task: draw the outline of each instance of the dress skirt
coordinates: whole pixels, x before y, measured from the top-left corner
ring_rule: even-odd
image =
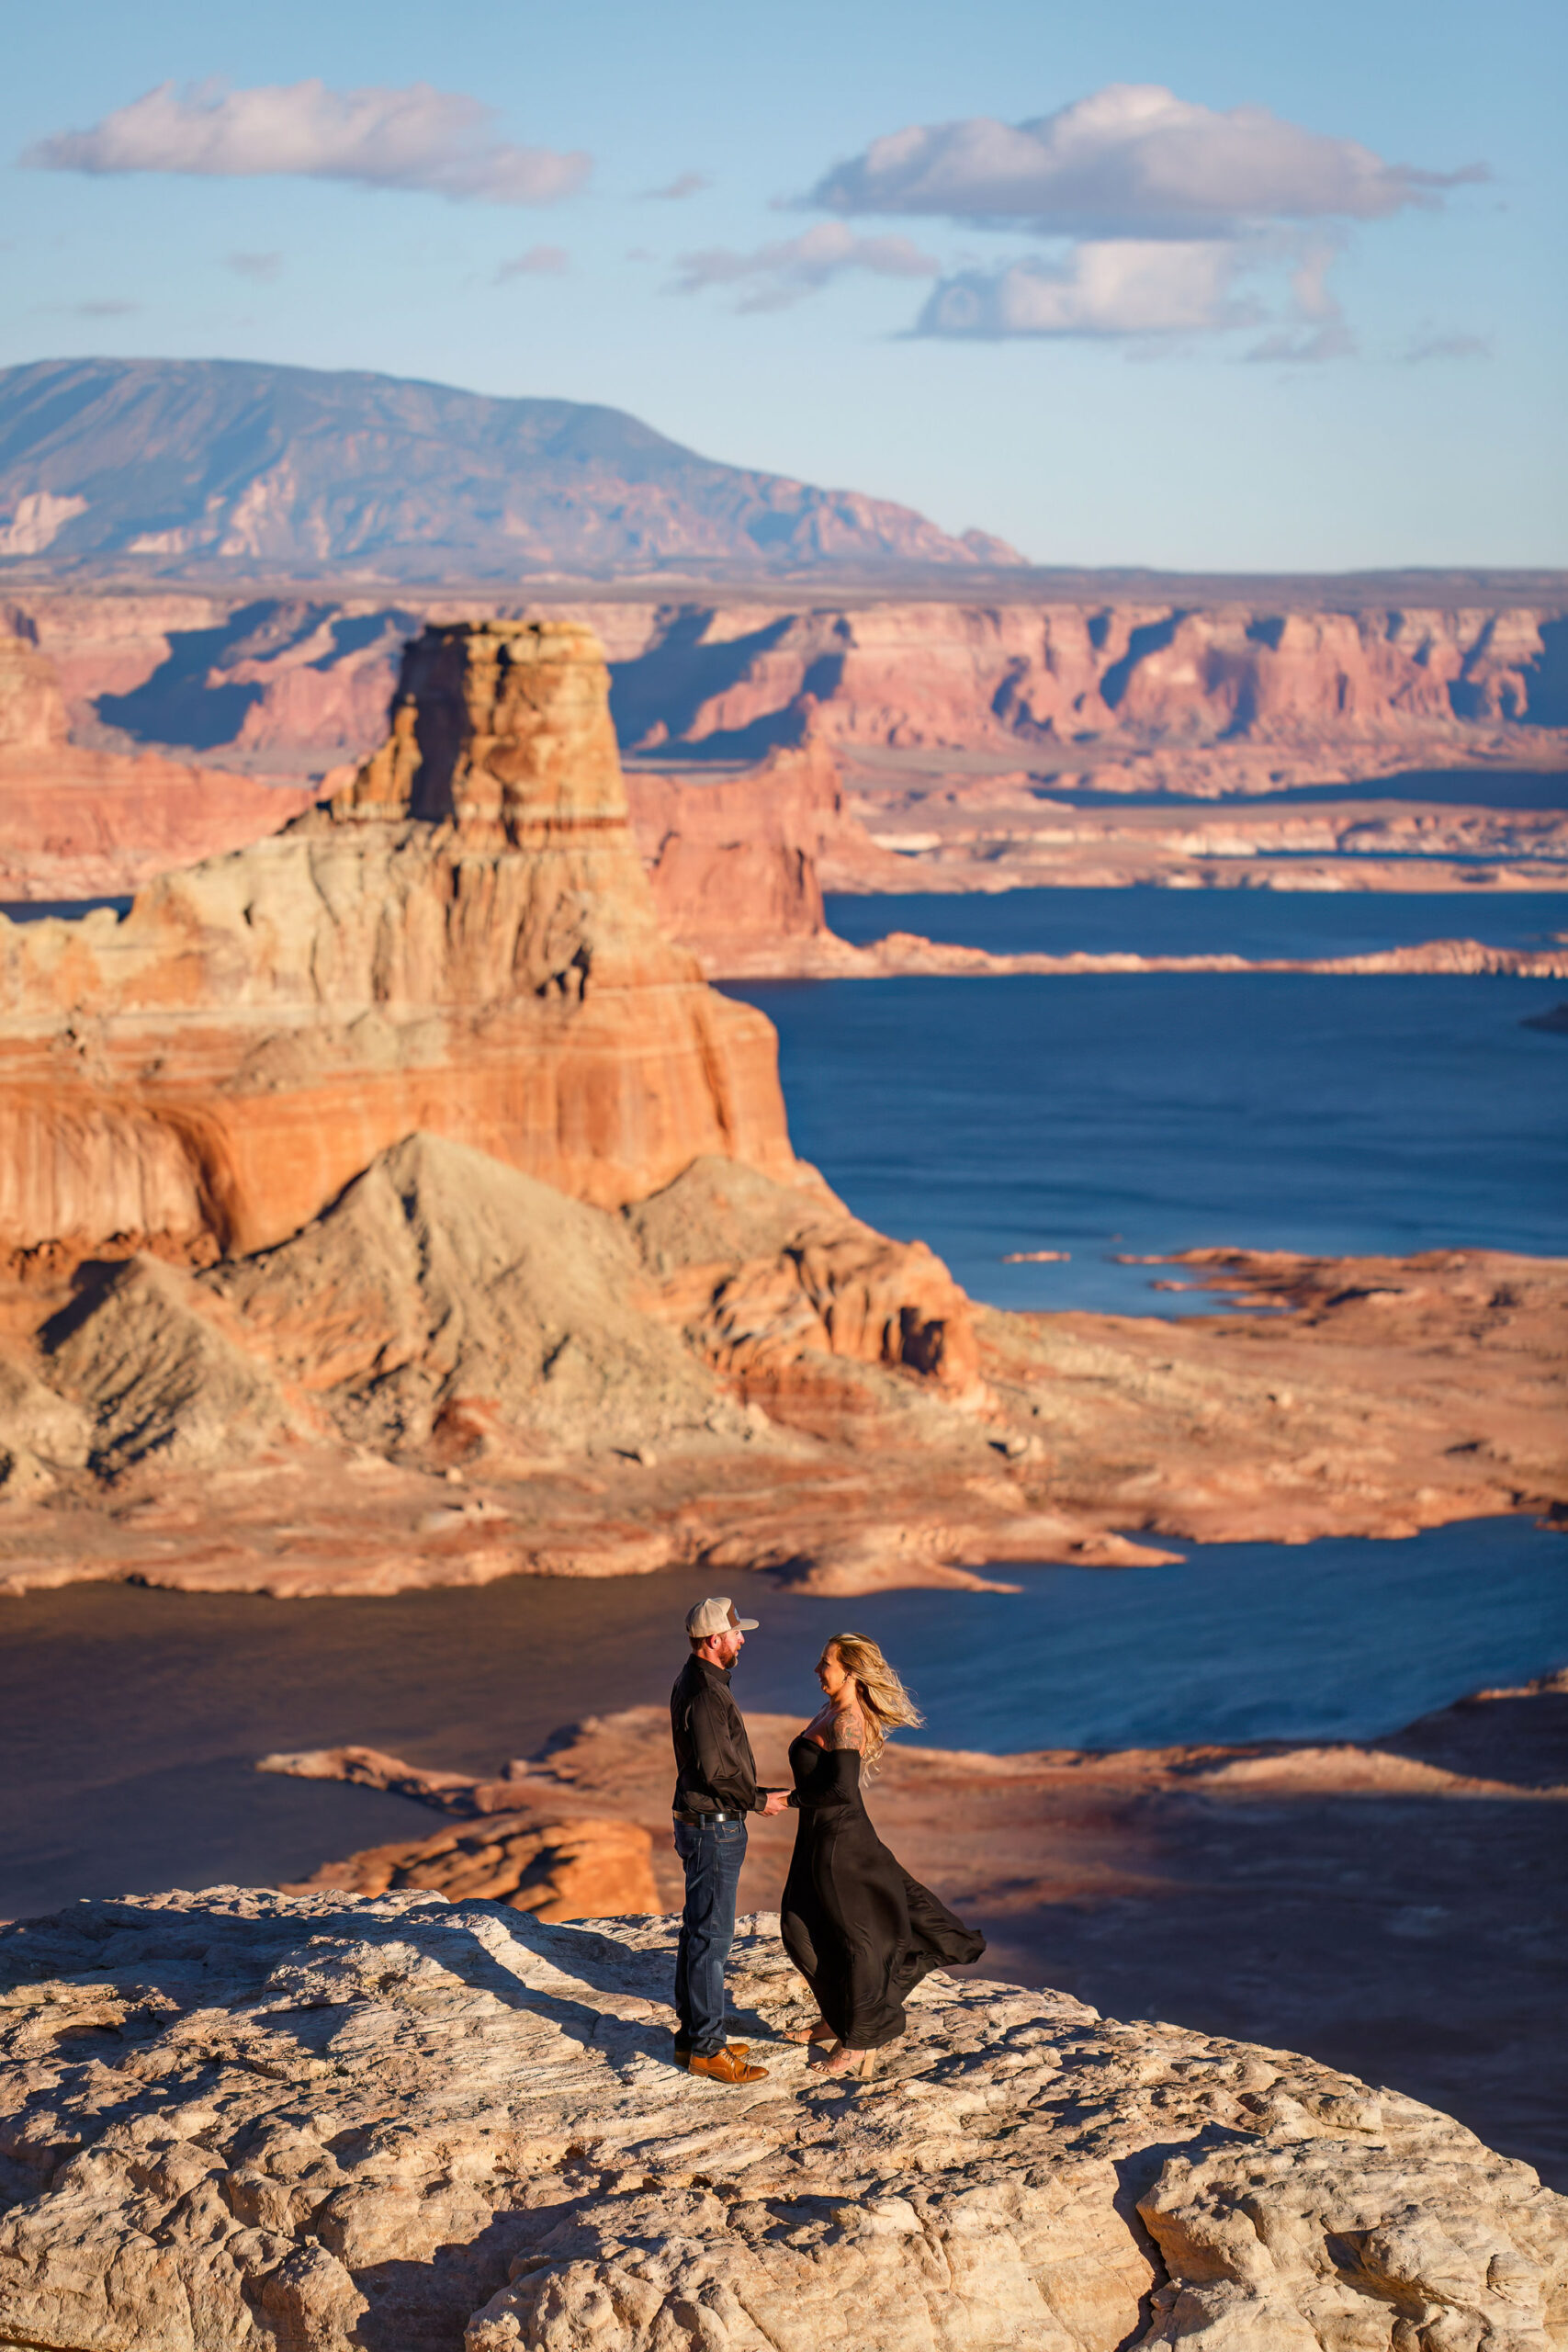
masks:
[[[905,2031],[904,2004],[912,1989],[933,1967],[971,1963],[985,1952],[985,1937],[963,1925],[932,1894],[909,1876],[877,1836],[865,1811],[860,1787],[861,1758],[853,1750],[825,1750],[802,1735],[789,1749],[800,1813],[795,1843],[782,1905],[782,1934],[789,1956],[815,1993],[822,2016],[841,2042],[863,2051],[887,2045]]]

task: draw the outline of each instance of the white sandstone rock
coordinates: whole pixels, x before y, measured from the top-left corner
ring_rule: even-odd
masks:
[[[1114,2025],[1071,1999],[936,1975],[917,1995],[908,2034],[869,2085],[829,2081],[773,2033],[807,2013],[770,1917],[742,1922],[732,1978],[739,2021],[771,2074],[747,2091],[692,2081],[670,2063],[671,1919],[554,1927],[502,1907],[403,1894],[373,1900],[220,1890],[80,1905],[0,1935],[0,2345],[83,2352],[1091,2352],[1180,2344],[1223,2352],[1534,2352],[1568,2344],[1568,2204],[1446,2117],[1307,2061],[1155,2024]]]

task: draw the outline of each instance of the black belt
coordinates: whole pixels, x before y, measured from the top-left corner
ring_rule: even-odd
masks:
[[[675,1809],[672,1816],[675,1821],[686,1826],[699,1826],[713,1823],[743,1823],[748,1816],[738,1813],[716,1812],[701,1814]]]

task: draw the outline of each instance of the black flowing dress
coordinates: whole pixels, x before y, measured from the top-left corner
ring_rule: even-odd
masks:
[[[782,1934],[789,1957],[812,1987],[824,2018],[841,2042],[858,2051],[886,2046],[905,2032],[904,2003],[913,1987],[934,1967],[972,1962],[987,1949],[984,1935],[966,1928],[929,1891],[910,1878],[877,1836],[866,1814],[860,1788],[861,1757],[853,1750],[826,1750],[802,1734],[789,1750],[799,1811],[795,1845],[782,1902]]]

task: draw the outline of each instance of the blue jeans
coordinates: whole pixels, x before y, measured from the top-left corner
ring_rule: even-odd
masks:
[[[748,1832],[744,1822],[715,1822],[695,1826],[677,1821],[673,1828],[675,1848],[684,1868],[686,1893],[676,1961],[674,1999],[677,2015],[677,2041],[700,2057],[714,2055],[725,2047],[725,1967],[733,1940],[739,1881],[747,1850]]]

